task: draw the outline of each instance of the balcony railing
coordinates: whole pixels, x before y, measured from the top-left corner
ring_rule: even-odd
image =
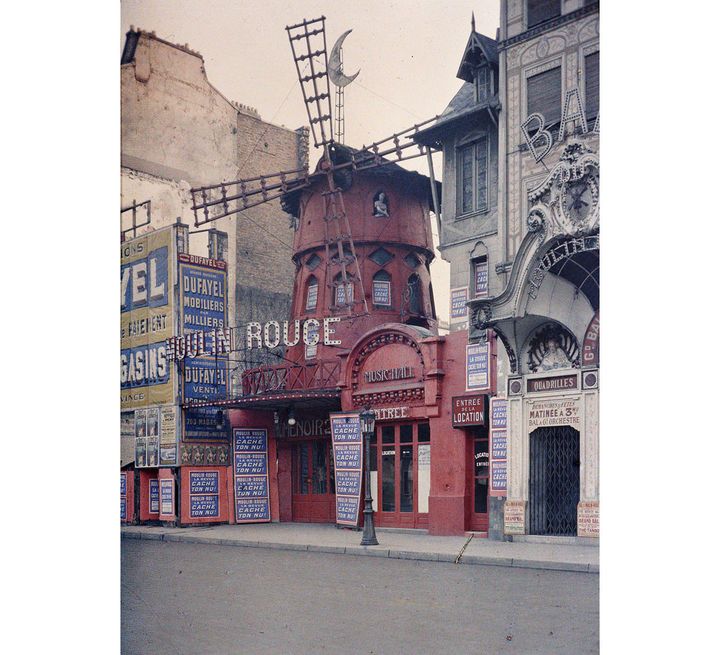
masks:
[[[242,396],[251,396],[281,391],[300,391],[310,389],[328,389],[336,387],[338,383],[340,370],[340,360],[321,360],[316,362],[303,365],[297,364],[266,366],[245,371],[242,375]]]

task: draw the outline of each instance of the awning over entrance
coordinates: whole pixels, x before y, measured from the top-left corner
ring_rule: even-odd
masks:
[[[183,409],[189,409],[211,407],[216,407],[220,409],[253,409],[276,410],[287,407],[290,402],[305,408],[313,408],[317,409],[339,407],[340,391],[336,389],[328,389],[324,390],[308,390],[286,391],[253,395],[221,400],[212,400],[183,403]]]

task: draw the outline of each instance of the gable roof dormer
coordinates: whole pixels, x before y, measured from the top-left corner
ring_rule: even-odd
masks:
[[[473,13],[471,25],[471,32],[464,50],[459,69],[456,76],[460,79],[469,82],[473,82],[474,78],[474,71],[485,62],[497,69],[498,63],[497,42],[493,39],[475,31],[475,22]]]

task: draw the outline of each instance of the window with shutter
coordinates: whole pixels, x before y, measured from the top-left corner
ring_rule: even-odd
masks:
[[[546,127],[559,123],[561,116],[562,93],[561,84],[561,67],[557,67],[547,71],[527,78],[527,117],[536,112],[541,114],[545,120]]]
[[[599,111],[599,52],[585,56],[585,107],[586,115],[588,119],[596,117]]]
[[[561,0],[527,0],[527,29],[546,21],[561,15]]]

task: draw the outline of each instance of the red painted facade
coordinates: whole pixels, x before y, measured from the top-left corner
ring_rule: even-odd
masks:
[[[438,337],[429,267],[434,256],[429,221],[429,189],[427,178],[397,168],[355,174],[352,185],[342,193],[358,262],[348,261],[350,274],[361,273],[368,307],[355,302],[352,314],[335,304],[337,265],[327,260],[326,233],[324,183],[320,181],[295,196],[298,221],[293,257],[297,269],[290,320],[340,318],[332,326],[341,345],[320,345],[309,357],[303,341],[287,349],[285,364],[243,372],[243,396],[217,405],[227,409],[231,428],[265,429],[268,436],[268,489],[271,521],[335,522],[334,469],[329,424],[330,412],[357,411],[369,406],[376,411],[376,436],[371,442],[371,481],[377,525],[427,529],[433,535],[455,535],[487,528],[487,513],[477,512],[478,447],[482,450],[487,427],[452,428],[452,398],[478,395],[465,389],[467,331]],[[180,467],[177,521],[182,525],[236,522],[232,455],[227,466]],[[195,471],[218,473],[218,516],[191,517],[190,474]],[[152,477],[175,478],[171,469],[141,471],[141,521],[171,519],[149,512],[149,485]],[[383,192],[388,216],[373,215],[375,199]],[[373,295],[373,279],[384,282],[381,294]],[[491,356],[491,384],[494,388],[494,360]],[[317,287],[308,300],[311,283]]]

